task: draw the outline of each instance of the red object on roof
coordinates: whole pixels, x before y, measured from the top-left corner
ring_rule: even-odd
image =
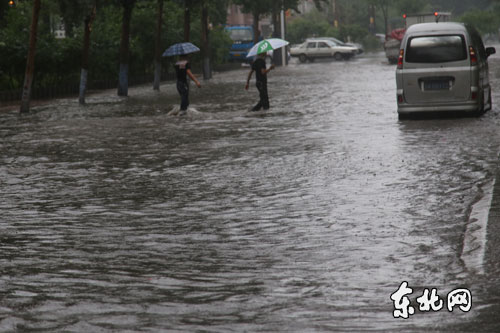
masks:
[[[398,28],[400,29],[395,29],[391,31],[390,36],[392,39],[396,39],[401,41],[403,38],[406,31],[406,28]]]

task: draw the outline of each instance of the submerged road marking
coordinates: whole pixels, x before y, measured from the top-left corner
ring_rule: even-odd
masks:
[[[482,188],[484,195],[480,200],[473,205],[465,233],[464,242],[461,257],[467,268],[475,271],[480,274],[484,274],[484,268],[483,266],[486,248],[487,232],[488,218],[493,196],[493,190],[496,180],[495,178],[493,180],[483,185]]]

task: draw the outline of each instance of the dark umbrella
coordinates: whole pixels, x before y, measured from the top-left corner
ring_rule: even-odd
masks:
[[[162,56],[166,57],[171,56],[185,55],[188,54],[201,51],[200,50],[200,49],[193,44],[188,42],[183,42],[185,43],[178,43],[171,46],[164,52]]]

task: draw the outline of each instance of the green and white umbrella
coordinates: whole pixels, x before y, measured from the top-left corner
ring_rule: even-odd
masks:
[[[247,58],[250,57],[263,53],[266,53],[272,50],[280,48],[285,46],[289,44],[289,42],[282,39],[276,38],[271,38],[269,39],[265,39],[259,42],[253,46],[250,50],[247,55]]]

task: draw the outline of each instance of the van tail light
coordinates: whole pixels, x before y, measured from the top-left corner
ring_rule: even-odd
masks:
[[[471,99],[473,100],[477,100],[477,93],[478,92],[474,91],[472,92],[471,93]]]
[[[400,49],[398,60],[397,68],[399,69],[403,69],[403,63],[404,53],[404,49]]]
[[[473,66],[477,65],[477,56],[475,51],[473,47],[471,45],[469,48],[470,58],[470,62],[471,66]]]
[[[403,95],[397,95],[397,100],[399,104],[402,104],[404,102],[404,98]]]

